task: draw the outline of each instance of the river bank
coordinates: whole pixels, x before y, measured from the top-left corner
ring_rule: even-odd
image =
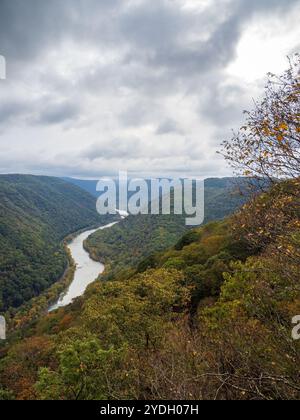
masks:
[[[99,230],[107,229],[119,222],[114,222],[107,225],[80,233],[68,242],[67,246],[74,262],[76,267],[73,280],[66,291],[61,294],[57,302],[49,308],[49,312],[51,312],[62,307],[64,307],[72,303],[75,298],[83,295],[87,287],[93,282],[105,271],[105,265],[98,261],[95,261],[86,250],[84,244],[86,239],[95,232]]]
[[[47,314],[50,308],[54,306],[60,298],[69,288],[73,281],[77,266],[73,258],[68,245],[77,237],[87,231],[96,231],[102,227],[94,226],[87,227],[75,232],[71,233],[62,240],[61,244],[64,248],[67,259],[67,264],[64,271],[58,279],[47,289],[38,296],[32,299],[28,302],[24,304],[19,308],[13,311],[8,311],[5,315],[10,336],[19,330],[31,324],[41,316]]]

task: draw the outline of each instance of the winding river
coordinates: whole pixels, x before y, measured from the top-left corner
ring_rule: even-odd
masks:
[[[77,297],[83,295],[88,285],[95,281],[98,276],[103,273],[105,268],[104,265],[91,259],[88,253],[83,246],[84,241],[92,234],[99,230],[107,229],[119,222],[115,222],[93,230],[86,231],[78,235],[68,246],[76,265],[76,269],[73,280],[67,291],[61,295],[57,303],[49,308],[49,312],[51,312],[62,307],[69,305]]]

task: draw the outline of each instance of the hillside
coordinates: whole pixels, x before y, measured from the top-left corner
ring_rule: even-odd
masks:
[[[185,215],[180,216],[172,214],[170,216],[154,215],[146,215],[130,216],[108,231],[100,231],[91,236],[86,242],[86,247],[95,260],[102,260],[111,268],[114,273],[121,269],[135,266],[141,258],[146,257],[152,254],[163,250],[174,245],[179,239],[188,229],[185,223]],[[205,223],[223,219],[231,214],[247,201],[247,185],[244,179],[227,178],[219,179],[206,179],[205,184]],[[240,195],[242,190],[245,195]]]
[[[90,195],[79,188],[56,178],[15,175],[0,175],[0,313],[11,307],[17,307],[37,295],[58,279],[63,273],[67,264],[67,259],[61,243],[62,239],[69,234],[89,226],[98,225],[106,222],[106,218],[99,217],[95,208],[95,199]]]
[[[187,400],[220,399],[249,400],[300,399],[299,381],[300,341],[293,341],[291,335],[293,316],[300,311],[299,283],[300,252],[299,213],[300,182],[295,181],[275,186],[271,191],[254,199],[232,217],[222,222],[214,222],[186,233],[174,247],[153,257],[151,268],[147,267],[147,261],[140,261],[138,270],[126,279],[116,276],[113,281],[96,282],[90,286],[83,298],[79,298],[73,305],[41,318],[28,330],[26,339],[3,350],[0,368],[0,399],[78,399],[85,400],[146,399]]]

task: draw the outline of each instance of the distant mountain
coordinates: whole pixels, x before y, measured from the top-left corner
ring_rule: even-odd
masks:
[[[222,196],[223,193],[226,193],[227,202],[226,205],[229,205],[228,210],[230,214],[230,200],[229,201],[227,193],[241,189],[245,192],[245,188],[246,188],[248,184],[248,178],[242,178],[226,177],[224,178],[209,178],[205,180],[205,189],[207,193],[206,200],[214,200]],[[74,185],[75,185],[88,192],[97,198],[100,196],[100,192],[97,189],[97,185],[99,181],[95,180],[87,180],[72,178],[61,178],[65,181]],[[148,189],[150,190],[150,179],[145,179],[148,185]],[[117,190],[118,194],[118,183],[116,180]],[[135,193],[129,193],[128,195],[129,197]],[[234,203],[236,203],[236,194],[235,196]],[[225,216],[221,216],[221,218]]]
[[[67,264],[67,259],[61,243],[62,239],[72,232],[88,227],[106,223],[110,218],[97,215],[94,197],[76,186],[57,178],[16,175],[0,175],[0,313],[11,307],[18,307],[24,302],[39,294],[59,278],[63,273]]]
[[[84,180],[72,178],[68,178],[66,177],[61,179],[65,180],[64,181],[72,184],[77,186],[86,191],[95,197],[97,197],[100,195],[99,194],[96,190],[96,188],[98,181],[94,180]]]
[[[174,245],[185,232],[190,229],[185,225],[185,215],[144,215],[130,216],[107,231],[98,231],[86,241],[86,246],[94,259],[101,260],[106,263],[113,273],[115,273],[126,268],[135,266],[141,258],[145,258],[156,252],[159,252]],[[247,189],[247,181],[243,178],[228,178],[216,179],[207,179],[205,182],[205,224],[211,221],[221,220],[233,213],[248,200]]]

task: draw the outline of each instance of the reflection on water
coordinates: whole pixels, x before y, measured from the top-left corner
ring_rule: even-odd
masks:
[[[49,309],[49,312],[68,305],[77,297],[83,295],[88,285],[95,281],[98,276],[104,271],[104,265],[98,262],[93,261],[83,247],[83,243],[90,235],[99,230],[110,228],[118,222],[115,222],[97,229],[87,231],[80,234],[68,245],[76,265],[76,269],[73,281],[66,292],[59,298],[58,302]]]

